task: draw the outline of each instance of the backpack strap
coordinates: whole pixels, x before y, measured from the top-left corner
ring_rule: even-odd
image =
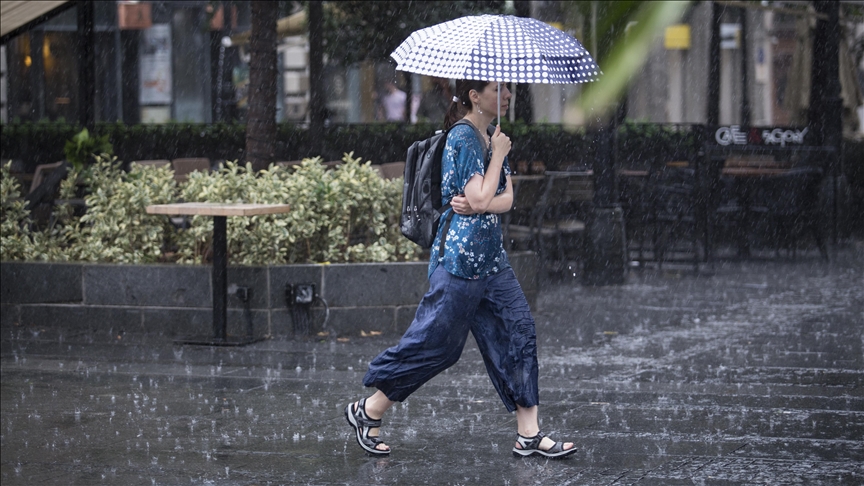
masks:
[[[442,238],[439,247],[439,252],[438,259],[443,258],[445,251],[445,246],[447,235],[449,231],[450,226],[453,214],[452,210],[445,219],[444,224]],[[452,206],[448,203],[440,210],[445,211]]]

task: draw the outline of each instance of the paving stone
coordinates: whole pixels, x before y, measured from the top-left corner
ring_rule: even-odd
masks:
[[[594,288],[560,277],[542,283],[534,308],[540,364],[541,428],[555,438],[576,441],[579,452],[563,461],[511,457],[516,421],[499,402],[472,337],[460,361],[388,411],[382,433],[394,450],[390,458],[369,458],[356,444],[341,412],[346,403],[368,394],[361,381],[371,358],[399,340],[397,334],[294,336],[289,309],[277,309],[269,323],[253,308],[256,329],[269,328],[272,339],[237,348],[175,345],[170,338],[181,331],[210,332],[210,309],[186,308],[182,318],[154,306],[135,314],[120,313],[109,305],[90,307],[86,313],[63,312],[72,306],[55,305],[51,314],[36,314],[25,305],[1,306],[0,361],[2,368],[0,478],[4,485],[57,484],[157,484],[606,485],[610,484],[717,485],[765,484],[864,485],[864,288],[864,242],[837,251],[829,264],[814,254],[799,255],[798,260],[720,261],[711,276],[647,270],[630,274],[625,285]],[[412,313],[406,307],[360,306],[343,315],[371,325],[405,326]],[[280,273],[279,282],[322,276],[321,265]],[[242,307],[232,307],[228,332],[243,331]],[[271,282],[267,293],[271,302],[285,292]]]

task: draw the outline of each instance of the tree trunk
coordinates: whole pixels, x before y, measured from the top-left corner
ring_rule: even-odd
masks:
[[[323,6],[321,1],[313,0],[308,3],[309,66],[310,116],[310,125],[308,130],[310,145],[310,155],[322,155],[324,144],[323,140],[325,124],[327,117],[326,101],[323,90],[324,85],[323,78],[323,38],[322,34],[323,24]]]
[[[246,159],[256,171],[265,169],[275,158],[277,71],[277,29],[278,3],[269,1],[251,1],[251,34],[249,44],[250,60],[249,73],[248,110],[246,134]]]

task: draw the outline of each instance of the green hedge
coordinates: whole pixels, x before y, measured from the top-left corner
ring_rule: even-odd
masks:
[[[61,185],[58,197],[70,200],[76,191],[83,190],[87,211],[79,216],[68,203],[53,207],[53,217],[47,224],[36,220],[25,205],[17,179],[10,175],[10,162],[0,167],[0,260],[57,261],[82,261],[112,263],[204,263],[212,257],[213,218],[197,215],[180,224],[164,216],[146,214],[146,206],[179,201],[236,203],[289,204],[289,213],[227,219],[229,261],[236,265],[260,265],[294,263],[412,261],[420,255],[420,248],[401,235],[398,224],[401,206],[402,179],[385,180],[368,164],[346,154],[340,167],[327,171],[319,159],[306,159],[298,168],[271,167],[257,173],[248,166],[228,161],[216,172],[192,172],[187,180],[178,184],[171,169],[133,164],[127,172],[116,158],[97,157],[96,162],[80,171],[73,169]]]
[[[196,124],[128,125],[117,123],[101,123],[93,131],[94,136],[108,135],[118,160],[169,159],[184,157],[206,157],[212,160],[245,160],[245,124]],[[338,124],[330,126],[322,134],[313,134],[297,124],[279,124],[276,142],[276,160],[300,160],[307,157],[321,156],[325,160],[341,160],[345,153],[353,152],[357,156],[374,164],[403,160],[411,143],[429,136],[439,127],[429,124]],[[569,166],[590,166],[596,148],[593,137],[582,129],[570,130],[559,125],[514,123],[502,120],[502,128],[514,141],[510,159],[513,164],[519,161],[543,161],[549,169],[564,169]],[[0,161],[20,160],[29,173],[36,165],[63,160],[63,145],[80,130],[79,126],[62,122],[21,123],[0,125]],[[641,159],[660,150],[667,150],[671,147],[698,147],[692,131],[687,127],[646,124],[627,124],[619,130],[619,158],[624,166],[639,165]],[[319,154],[311,148],[317,145],[324,148]]]
[[[376,123],[372,124],[337,124],[327,127],[322,134],[314,134],[297,124],[279,124],[276,141],[276,160],[299,160],[320,155],[323,160],[341,160],[345,153],[353,152],[355,156],[375,164],[403,160],[411,143],[430,136],[438,127],[431,124],[415,124]],[[117,123],[97,124],[93,136],[108,135],[118,160],[169,159],[184,157],[206,157],[212,160],[245,160],[245,124],[196,124],[128,125]],[[502,120],[502,128],[514,141],[510,159],[514,166],[520,161],[543,161],[548,169],[561,170],[571,166],[590,167],[596,150],[595,138],[583,129],[570,129],[556,124],[529,124]],[[617,135],[617,158],[619,167],[642,168],[657,155],[686,152],[695,154],[701,146],[702,124],[661,124],[628,122],[619,127]],[[32,172],[37,164],[56,162],[63,159],[63,147],[81,128],[61,121],[0,125],[0,161],[20,160],[26,171]],[[845,170],[852,180],[858,180],[864,171],[860,162],[864,143],[844,139]],[[324,147],[321,151],[312,150],[313,146]]]

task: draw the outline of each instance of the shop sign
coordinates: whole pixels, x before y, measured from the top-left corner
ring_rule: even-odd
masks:
[[[664,38],[664,47],[668,50],[686,50],[691,48],[691,33],[689,24],[679,24],[677,25],[673,25],[666,28]]]
[[[805,136],[808,130],[806,127],[802,130],[795,130],[778,128],[770,129],[764,129],[762,132],[762,138],[766,145],[776,145],[785,146],[786,144],[803,145]]]
[[[736,23],[725,23],[720,25],[720,49],[737,49],[740,47],[741,33],[741,25]]]
[[[152,23],[152,4],[148,2],[118,2],[117,6],[118,10],[118,25],[121,30],[142,30],[151,27]]]
[[[739,125],[732,125],[717,128],[714,135],[715,140],[720,146],[739,145],[777,145],[784,147],[787,145],[804,145],[808,128],[799,129],[775,127],[771,128],[760,128],[754,127],[742,130]]]
[[[139,101],[141,105],[166,105],[172,103],[171,35],[170,24],[156,24],[142,33],[139,55]]]

